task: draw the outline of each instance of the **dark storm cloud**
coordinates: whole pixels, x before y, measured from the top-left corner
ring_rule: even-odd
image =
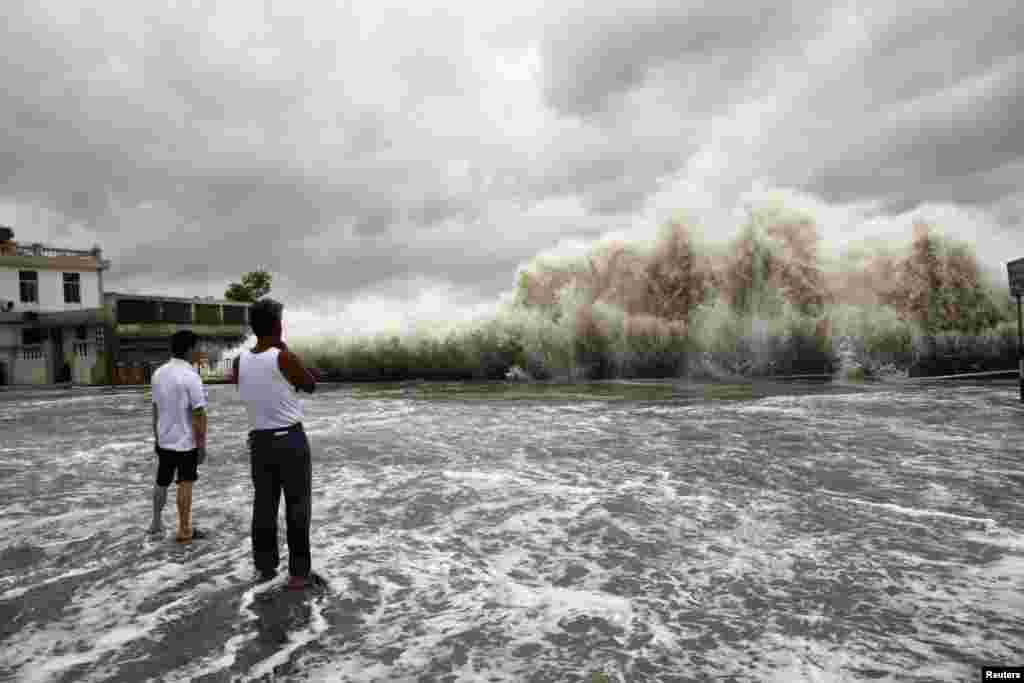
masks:
[[[1024,11],[1017,3],[999,0],[981,5],[964,2],[858,5],[717,3],[709,5],[657,3],[606,11],[581,7],[558,14],[545,31],[543,85],[546,102],[557,111],[601,126],[618,141],[645,125],[657,107],[637,94],[657,90],[659,101],[678,114],[680,134],[673,150],[692,159],[707,150],[715,161],[705,180],[719,192],[738,192],[760,178],[816,192],[835,202],[875,198],[900,206],[931,201],[988,204],[1014,190],[1010,167],[1021,159],[1021,42],[1018,27],[1024,24]],[[776,101],[759,115],[729,121],[746,107],[763,99]],[[579,174],[574,189],[584,194],[603,183],[600,177],[587,181]],[[606,196],[634,196],[623,188],[611,188]],[[606,205],[603,197],[586,203],[596,212]],[[616,124],[630,120],[632,129]]]
[[[840,143],[846,148],[815,168],[805,187],[827,198],[842,201],[865,197],[882,197],[898,202],[952,201],[975,204],[992,203],[1012,189],[998,170],[1024,157],[1020,111],[1024,101],[1024,45],[1018,35],[1024,12],[1019,3],[999,1],[982,5],[957,3],[915,8],[870,25],[870,50],[859,60],[843,68],[834,80],[824,82],[804,104],[834,125],[827,135],[810,141],[826,156]],[[783,171],[778,175],[781,180],[795,179],[799,173]]]
[[[990,203],[1004,195],[1013,183],[999,183],[998,170],[1024,156],[1024,131],[1020,115],[1024,102],[1024,56],[1017,54],[987,79],[985,73],[973,74],[976,83],[964,82],[926,97],[920,102],[908,104],[908,115],[883,117],[858,156],[844,156],[829,167],[822,168],[809,187],[832,199],[845,200],[866,195],[895,195],[906,201],[951,200],[962,203]]]
[[[802,39],[818,30],[818,16],[828,6],[818,3],[785,3],[759,2],[730,3],[658,2],[646,3],[614,10],[596,8],[597,3],[565,13],[546,33],[544,43],[546,62],[544,93],[549,104],[564,113],[582,116],[594,115],[609,106],[611,100],[643,85],[656,70],[663,69],[682,86],[692,88],[689,104],[701,108],[714,105],[731,89],[740,85],[762,60],[797,47]]]
[[[657,189],[659,177],[678,168],[681,161],[680,155],[674,151],[642,153],[636,150],[619,150],[607,149],[597,156],[561,159],[546,173],[526,183],[528,195],[532,201],[558,197],[578,197],[585,208],[594,214],[603,215],[631,214],[642,209],[647,197]]]
[[[142,17],[139,40],[102,28],[102,18],[89,11],[82,12],[73,26],[47,26],[45,13],[26,11],[22,17],[13,12],[3,38],[10,54],[17,56],[0,68],[6,89],[2,110],[3,185],[6,196],[40,202],[72,219],[94,224],[99,232],[122,229],[108,221],[112,199],[127,207],[146,202],[166,203],[182,222],[201,221],[209,232],[244,227],[259,234],[283,225],[303,233],[322,227],[324,220],[349,222],[380,231],[402,216],[428,224],[465,210],[464,201],[438,195],[431,176],[410,180],[409,168],[380,162],[361,169],[356,162],[390,146],[386,125],[344,98],[336,99],[335,142],[323,142],[316,129],[302,129],[302,100],[332,66],[325,50],[311,47],[292,24],[276,24],[270,47],[287,50],[287,59],[273,61],[273,69],[233,62],[214,50],[217,37],[203,27],[207,15],[197,11],[167,18]],[[412,107],[423,92],[452,91],[460,70],[438,66],[439,54],[420,60],[402,57],[401,73],[419,85],[403,89],[402,95]],[[410,182],[422,182],[422,198],[413,189],[400,198],[388,188],[407,187]],[[170,225],[134,228],[158,241]]]

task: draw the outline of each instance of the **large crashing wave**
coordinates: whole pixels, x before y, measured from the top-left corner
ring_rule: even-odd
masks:
[[[833,373],[841,360],[869,373],[887,365],[906,368],[928,358],[958,356],[974,358],[973,366],[1005,363],[1012,355],[1009,294],[980,269],[971,246],[948,237],[927,224],[918,223],[904,244],[860,244],[834,256],[823,253],[819,230],[810,216],[772,208],[756,211],[734,240],[715,244],[691,226],[676,221],[665,226],[653,242],[603,242],[580,257],[539,256],[519,271],[513,301],[487,322],[450,333],[444,340],[423,335],[308,345],[320,365],[342,378],[500,378],[516,364],[535,377],[639,377]]]

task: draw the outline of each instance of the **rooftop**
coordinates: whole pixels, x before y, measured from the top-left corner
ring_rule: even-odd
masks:
[[[26,244],[16,243],[10,243],[14,245],[14,255],[21,256],[43,256],[47,257],[66,256],[98,257],[102,255],[102,250],[97,246],[89,250],[79,250],[60,248],[48,246],[41,243]]]
[[[249,307],[251,304],[247,302],[241,302],[223,299],[217,299],[213,297],[178,297],[162,295],[156,295],[136,293],[105,292],[103,297],[117,299],[130,299],[154,301],[204,304],[217,305],[227,305]]]
[[[110,267],[110,262],[102,258],[102,250],[98,245],[88,250],[69,249],[50,246],[42,243],[20,243],[13,240],[13,231],[0,225],[0,263],[25,267],[36,267],[47,268],[51,267],[90,268],[106,269]]]

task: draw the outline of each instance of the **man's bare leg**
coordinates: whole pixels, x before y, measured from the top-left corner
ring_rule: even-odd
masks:
[[[162,512],[165,506],[168,492],[167,487],[156,484],[153,490],[153,518],[152,523],[149,529],[149,533],[156,534],[163,532],[162,517]]]
[[[177,483],[177,505],[179,518],[178,527],[176,538],[178,542],[186,543],[191,541],[193,537],[193,532],[191,518],[192,496],[193,482],[189,481],[182,481]]]

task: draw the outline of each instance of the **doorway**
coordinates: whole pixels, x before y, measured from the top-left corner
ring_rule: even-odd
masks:
[[[63,336],[61,328],[51,328],[50,333],[52,356],[52,375],[54,383],[67,382],[69,378],[65,378],[66,372],[63,348]]]

